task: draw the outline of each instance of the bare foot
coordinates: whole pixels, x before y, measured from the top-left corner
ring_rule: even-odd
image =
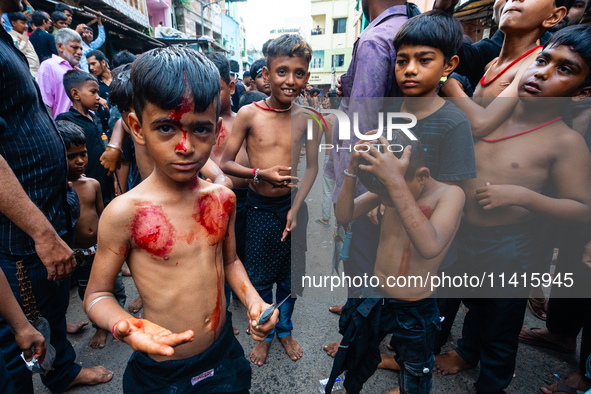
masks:
[[[76,323],[78,324],[71,323],[67,323],[67,333],[70,334],[77,334],[81,332],[85,326],[89,324],[88,322],[84,322],[80,323]]]
[[[400,365],[398,364],[393,356],[384,354],[381,354],[381,359],[382,361],[378,364],[377,368],[380,369],[387,369],[395,371],[400,371]]]
[[[453,350],[447,353],[435,356],[435,365],[434,369],[443,375],[457,374],[458,373],[465,370],[475,368],[475,366],[469,364]]]
[[[137,313],[143,308],[143,304],[141,296],[137,296],[139,297],[131,303],[128,307],[128,311],[133,314]]]
[[[564,380],[564,384],[572,388],[585,392],[591,388],[591,380],[583,376],[578,372]],[[546,387],[542,387],[540,390],[541,393],[550,394],[556,392],[558,387],[559,383],[555,383]]]
[[[340,342],[336,342],[325,346],[323,348],[327,353],[330,357],[334,358],[336,354],[338,351],[340,344]]]
[[[400,392],[400,388],[396,388],[396,389],[390,391],[386,394],[399,394]]]
[[[239,334],[239,330],[234,326],[233,327],[233,331],[234,335],[238,335]]]
[[[102,366],[96,366],[91,368],[82,368],[80,372],[73,382],[68,386],[66,390],[78,385],[87,385],[91,386],[103,383],[109,382],[113,376],[113,372],[109,371]]]
[[[122,267],[121,272],[123,277],[124,276],[128,277],[132,276],[130,269],[126,267]]]
[[[106,343],[107,331],[104,330],[99,328],[96,331],[90,342],[90,347],[96,349],[101,349],[105,347]]]
[[[293,339],[292,335],[288,335],[279,339],[285,349],[286,352],[290,358],[294,361],[299,360],[303,355],[303,350],[299,344]]]
[[[329,311],[332,313],[336,314],[341,315],[342,310],[345,304],[341,304],[337,305],[334,305],[330,307],[329,306]]]
[[[268,341],[264,340],[264,341],[259,342],[255,345],[250,354],[250,358],[252,362],[256,365],[261,366],[265,363],[272,341]]]

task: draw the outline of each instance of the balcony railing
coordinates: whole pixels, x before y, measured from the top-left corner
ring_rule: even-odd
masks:
[[[321,28],[319,29],[315,28],[311,30],[311,35],[324,35],[325,33],[325,28]]]

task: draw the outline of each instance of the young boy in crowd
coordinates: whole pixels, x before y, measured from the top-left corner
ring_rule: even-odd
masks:
[[[68,21],[68,19],[64,13],[59,11],[54,11],[51,15],[51,19],[53,26],[52,36],[56,37],[57,33],[60,29],[67,28],[68,26],[67,19]]]
[[[308,68],[312,52],[310,46],[298,36],[284,35],[272,41],[268,49],[267,66],[262,68],[262,77],[270,83],[271,94],[269,98],[241,108],[234,123],[234,127],[221,161],[221,169],[227,174],[251,180],[246,202],[247,222],[245,267],[253,284],[266,302],[273,302],[273,286],[277,284],[276,303],[288,297],[279,309],[281,318],[277,326],[277,334],[289,357],[295,362],[303,356],[303,350],[290,334],[293,328],[291,318],[295,302],[292,291],[292,276],[297,277],[305,263],[305,234],[307,223],[307,208],[304,201],[315,179],[318,169],[318,129],[314,129],[315,136],[306,142],[308,153],[306,167],[299,190],[295,190],[298,161],[307,122],[300,106],[294,106],[293,100],[297,97],[309,78]],[[274,330],[265,340],[254,347],[250,355],[252,362],[260,366],[264,364],[275,333]],[[245,141],[251,166],[246,167],[238,163],[236,158]],[[290,235],[297,225],[298,234]]]
[[[84,176],[88,162],[86,143],[86,138],[82,129],[74,123],[63,120],[58,120],[57,125],[67,150],[68,170],[68,180],[72,185],[78,197],[80,206],[80,216],[75,226],[74,251],[77,261],[77,268],[73,275],[78,287],[79,298],[83,301],[91,269],[96,251],[98,226],[99,218],[104,208],[100,184],[94,179]],[[92,348],[105,348],[107,332],[96,326],[97,331],[89,343]],[[117,283],[115,292],[121,305],[125,303],[125,293],[122,283]]]
[[[338,222],[347,223],[369,212],[381,204],[386,205],[381,223],[381,234],[373,276],[380,278],[378,287],[384,291],[375,295],[366,294],[366,298],[351,298],[343,309],[339,325],[344,335],[339,351],[336,356],[331,378],[335,379],[343,370],[347,370],[344,386],[350,394],[359,393],[363,385],[376,370],[380,360],[379,344],[387,334],[393,333],[392,342],[397,354],[396,360],[400,366],[400,391],[396,390],[390,393],[428,394],[431,389],[431,379],[434,362],[433,349],[435,328],[439,326],[439,314],[433,292],[428,286],[411,285],[410,281],[393,286],[388,282],[392,278],[419,276],[424,279],[435,275],[451,244],[459,225],[465,198],[461,188],[436,181],[427,167],[427,155],[420,141],[412,141],[401,131],[395,131],[391,142],[382,137],[378,138],[384,149],[365,141],[358,142],[353,150],[343,186],[338,197],[335,212]],[[358,318],[352,319],[359,307],[365,308],[370,332],[354,334],[350,327],[361,324]],[[355,199],[354,195],[358,177],[369,191]],[[398,149],[404,149],[400,158],[384,148],[388,145],[394,145]],[[364,350],[363,354],[348,351],[348,347]],[[370,147],[368,153],[363,146]],[[413,331],[407,327],[417,327]]]
[[[69,99],[73,102],[68,112],[58,115],[56,120],[66,120],[75,123],[83,129],[86,137],[88,154],[88,164],[85,174],[89,177],[97,180],[101,187],[103,202],[106,206],[115,197],[113,176],[108,176],[107,172],[100,163],[100,158],[105,150],[102,140],[103,130],[100,120],[94,113],[98,108],[100,104],[99,88],[97,79],[90,74],[79,70],[70,70],[64,75],[63,84]]]
[[[9,13],[8,18],[12,26],[12,30],[8,33],[13,37],[16,46],[27,58],[30,71],[33,77],[36,78],[40,62],[37,54],[33,45],[29,39],[28,31],[29,27],[28,25],[29,21],[26,15],[20,11],[15,13]]]
[[[252,63],[250,74],[255,86],[258,91],[263,93],[270,97],[271,94],[271,89],[270,84],[268,79],[263,76],[263,70],[266,66],[267,62],[266,58],[256,60],[253,64]]]
[[[582,136],[569,128],[560,117],[571,100],[581,100],[591,95],[591,60],[588,55],[589,35],[566,32],[567,37],[552,38],[521,77],[518,88],[519,100],[510,117],[491,133],[475,142],[478,178],[465,183],[463,187],[467,197],[465,213],[458,235],[459,253],[458,264],[469,275],[485,272],[504,275],[509,278],[539,271],[535,266],[538,251],[542,246],[539,219],[547,219],[563,222],[588,222],[591,218],[591,157]],[[469,310],[464,320],[463,333],[456,349],[436,358],[436,369],[444,374],[452,374],[476,366],[480,361],[480,374],[475,386],[478,393],[502,393],[513,377],[519,334],[523,321],[529,287],[521,285],[502,288],[502,298],[465,298],[464,303]],[[549,185],[556,189],[556,198],[543,195],[542,190]],[[574,47],[564,43],[572,40],[581,44]]]
[[[199,179],[199,171],[208,159],[221,127],[219,74],[213,64],[200,54],[187,47],[168,47],[147,52],[133,63],[131,74],[135,112],[129,115],[129,123],[136,143],[146,147],[155,164],[152,174],[135,188],[119,197],[116,202],[105,209],[99,225],[99,244],[84,306],[89,318],[135,350],[129,362],[123,379],[124,393],[156,391],[247,393],[250,386],[250,366],[245,359],[243,350],[231,331],[231,314],[225,310],[223,283],[227,281],[248,310],[251,336],[261,341],[277,322],[277,312],[262,326],[256,324],[262,313],[270,306],[259,297],[235,252],[234,225],[235,197],[229,189]],[[144,305],[145,319],[135,319],[121,308],[114,300],[111,292],[114,280],[126,258]]]

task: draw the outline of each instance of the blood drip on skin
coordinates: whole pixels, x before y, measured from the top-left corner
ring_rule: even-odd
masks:
[[[128,254],[129,249],[129,245],[125,245],[127,246],[123,246],[119,247],[118,252],[117,252],[110,248],[109,249],[111,252],[118,256],[127,256]]]
[[[217,258],[217,249],[219,244],[216,244],[214,249],[215,251],[215,255],[214,259],[215,267],[217,278],[217,292],[216,305],[214,309],[209,318],[211,325],[211,329],[214,334],[214,341],[215,339],[215,334],[219,325],[221,318],[222,299],[221,280],[221,272],[218,271]]]
[[[433,210],[431,207],[425,206],[419,206],[420,209],[424,215],[427,219],[431,219],[430,218],[433,212]]]
[[[137,208],[135,216],[131,224],[131,232],[134,242],[142,249],[154,256],[159,257],[165,257],[170,253],[174,244],[175,234],[175,230],[163,210],[161,206],[152,204],[148,202],[136,203]]]
[[[409,240],[407,245],[404,250],[402,254],[401,262],[398,273],[399,276],[407,276],[410,271],[411,247],[411,241]],[[428,206],[418,206],[426,218],[429,220],[433,212],[432,208]]]
[[[188,98],[183,98],[179,106],[175,109],[170,111],[168,115],[169,118],[180,123],[182,116],[186,113],[190,112],[192,108],[192,101]],[[183,136],[182,142],[178,143],[175,147],[175,151],[181,150],[185,152],[187,151],[186,145],[187,137],[187,130],[181,129]]]
[[[222,124],[222,127],[218,136],[217,143],[216,141],[216,146],[220,146],[222,140],[226,138],[228,132],[226,127]]]
[[[194,208],[193,218],[198,223],[206,230],[210,245],[212,246],[218,243],[226,237],[226,232],[228,225],[229,216],[234,203],[233,199],[227,195],[218,195],[211,193],[204,195],[196,200]]]

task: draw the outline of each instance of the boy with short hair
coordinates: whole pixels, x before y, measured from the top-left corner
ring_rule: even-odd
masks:
[[[267,64],[266,58],[262,58],[264,59],[259,59],[254,62],[251,67],[251,77],[257,90],[269,96],[271,95],[271,88],[269,82],[263,75],[263,70]]]
[[[88,164],[85,174],[89,177],[97,180],[101,187],[102,197],[105,207],[115,197],[114,182],[112,176],[108,176],[107,172],[100,163],[100,158],[105,150],[102,140],[103,131],[100,119],[91,111],[97,111],[100,104],[99,88],[97,79],[89,73],[79,70],[70,70],[63,76],[63,83],[66,93],[72,104],[68,112],[58,115],[56,120],[65,120],[73,122],[83,129],[87,140],[88,156]]]
[[[55,37],[60,29],[67,28],[68,26],[67,19],[68,21],[68,19],[64,13],[59,11],[54,11],[51,15],[51,19],[53,26],[53,30],[51,34]]]
[[[261,299],[251,284],[242,265],[235,252],[234,225],[235,197],[229,189],[199,179],[198,172],[208,159],[221,127],[219,74],[214,65],[202,55],[187,47],[167,47],[146,52],[133,63],[131,74],[134,113],[129,114],[129,123],[136,143],[145,147],[154,162],[154,169],[150,176],[135,188],[121,196],[104,210],[99,226],[99,244],[84,306],[89,318],[135,350],[128,364],[123,380],[124,393],[137,393],[166,391],[247,393],[250,386],[250,366],[245,359],[243,350],[231,331],[231,314],[226,311],[222,287],[225,279],[247,308],[251,334],[254,339],[262,340],[275,325],[278,312],[268,322],[258,326],[257,322],[262,313],[271,306]],[[133,275],[138,291],[144,302],[144,319],[135,319],[121,308],[113,299],[111,290],[116,276],[126,258]]]
[[[77,261],[78,266],[72,277],[78,285],[78,293],[83,301],[96,250],[98,222],[104,208],[100,184],[94,179],[84,176],[88,160],[86,144],[86,138],[82,129],[74,123],[62,120],[56,122],[67,149],[68,171],[68,180],[72,185],[78,197],[80,205],[80,216],[76,224],[73,250]],[[97,331],[89,343],[92,348],[105,348],[107,332],[96,326]],[[121,284],[117,295],[120,303],[125,304],[125,293]]]
[[[270,83],[271,94],[269,98],[241,108],[234,123],[234,127],[221,160],[221,169],[227,174],[251,180],[246,203],[247,222],[245,267],[254,286],[268,303],[273,301],[273,286],[277,283],[276,302],[280,302],[291,294],[279,309],[281,318],[277,326],[277,334],[289,357],[295,362],[303,356],[303,349],[291,336],[293,326],[291,319],[295,301],[294,294],[301,294],[301,290],[292,286],[292,277],[301,274],[305,265],[305,236],[307,221],[307,208],[304,201],[318,173],[318,129],[314,128],[314,137],[306,141],[307,153],[306,167],[299,190],[291,191],[296,188],[298,159],[306,129],[307,119],[303,115],[303,108],[293,103],[309,78],[308,68],[312,53],[310,46],[300,36],[284,35],[272,41],[268,50],[267,66],[262,67],[262,78]],[[274,330],[265,340],[254,347],[250,355],[251,361],[260,367],[264,364],[275,333]],[[248,151],[249,167],[239,164],[235,159],[245,141]]]
[[[560,116],[569,102],[581,100],[591,95],[591,60],[588,53],[589,42],[575,48],[569,45],[563,34],[557,33],[560,40],[552,38],[521,77],[518,88],[519,100],[510,117],[491,133],[475,141],[475,151],[478,168],[478,178],[465,183],[463,187],[467,197],[465,213],[458,233],[459,255],[458,261],[469,275],[487,272],[497,274],[502,272],[506,278],[517,277],[536,271],[537,250],[543,247],[542,237],[539,233],[539,219],[547,219],[563,222],[588,222],[591,218],[591,157],[583,137],[564,123]],[[509,385],[513,376],[518,343],[518,336],[522,326],[529,286],[505,287],[501,299],[467,299],[463,302],[469,310],[464,321],[463,336],[455,350],[437,357],[436,368],[444,374],[452,374],[476,366],[480,361],[480,374],[475,386],[479,393],[499,393]],[[556,188],[555,198],[544,195],[542,191],[548,186]],[[574,33],[573,40],[589,40],[589,35]]]
[[[434,333],[439,324],[439,314],[432,288],[407,284],[394,287],[389,282],[392,277],[434,277],[451,244],[459,225],[465,198],[464,193],[459,187],[435,181],[427,167],[427,156],[420,141],[412,141],[400,131],[395,131],[391,142],[380,136],[381,148],[374,142],[359,141],[355,146],[336,205],[335,214],[338,222],[347,223],[369,212],[381,204],[386,206],[381,223],[381,234],[373,276],[379,277],[381,292],[375,295],[361,294],[366,298],[351,298],[343,309],[339,325],[344,336],[331,373],[331,383],[343,370],[347,370],[344,384],[348,394],[359,393],[363,385],[376,370],[380,361],[379,344],[387,334],[393,333],[392,343],[397,353],[396,360],[400,365],[400,393],[425,394],[430,392],[434,360],[433,351]],[[354,199],[357,177],[369,191]],[[385,149],[387,145],[396,146],[397,155]],[[348,348],[363,349],[363,354],[349,352]],[[358,330],[369,331],[362,333],[350,329],[356,325]],[[326,387],[327,394],[332,389],[331,384]],[[366,313],[357,312],[358,308],[364,309]],[[362,146],[369,147],[367,153]]]

